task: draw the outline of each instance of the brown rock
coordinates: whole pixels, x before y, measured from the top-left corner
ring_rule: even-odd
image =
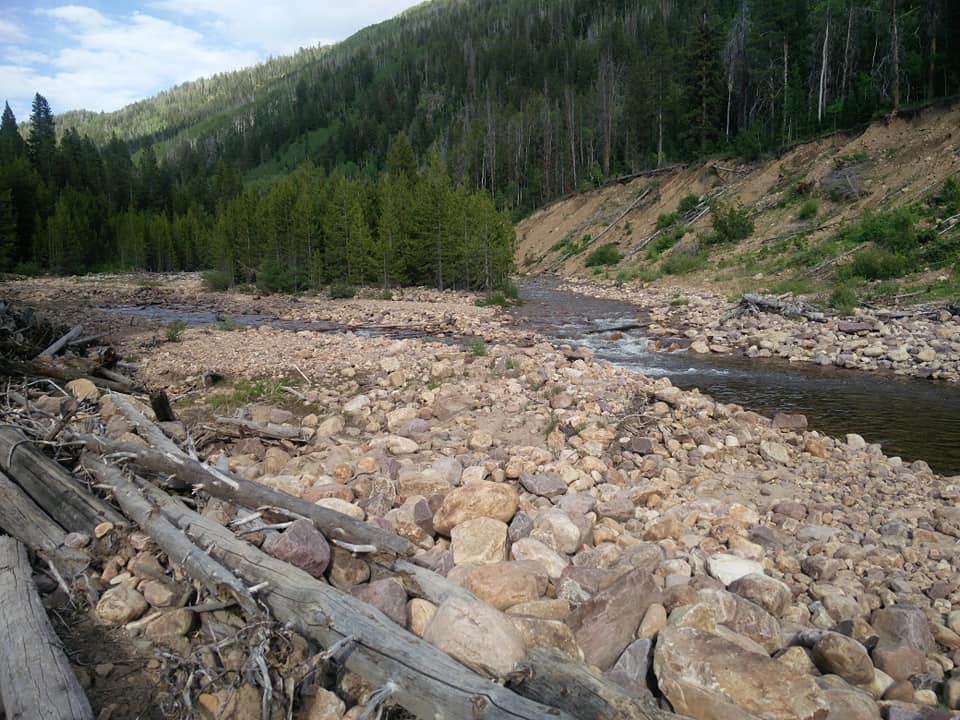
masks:
[[[375,607],[396,623],[402,626],[406,625],[406,612],[407,596],[402,584],[393,578],[386,578],[363,585],[359,585],[350,589],[350,593],[355,597]]]
[[[455,489],[446,495],[441,506],[434,516],[433,524],[437,532],[447,534],[456,526],[468,520],[484,517],[492,518],[508,524],[517,510],[518,498],[516,491],[510,485],[488,481],[478,481]]]
[[[329,563],[331,551],[324,537],[310,520],[300,518],[280,534],[268,537],[263,544],[263,550],[272,556],[301,568],[315,577],[321,578]]]
[[[866,649],[858,641],[838,633],[827,633],[812,647],[812,656],[818,668],[823,672],[837,675],[855,685],[868,684],[874,679],[874,668]]]
[[[545,582],[541,582],[541,578],[522,562],[498,562],[479,566],[470,571],[464,584],[465,588],[487,603],[500,610],[504,610],[518,604],[537,600],[545,589]]]

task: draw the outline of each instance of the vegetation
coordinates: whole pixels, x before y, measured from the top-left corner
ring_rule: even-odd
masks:
[[[328,289],[328,296],[332,299],[353,299],[356,295],[356,288],[350,285],[343,283],[333,283]]]
[[[701,270],[707,267],[707,259],[706,255],[703,251],[691,252],[685,248],[676,248],[665,256],[661,264],[661,270],[664,274],[671,275],[683,275]]]
[[[230,273],[220,270],[208,270],[203,273],[202,277],[205,288],[212,291],[224,291],[230,288],[232,281],[232,277]]]
[[[587,257],[585,263],[587,267],[610,266],[616,265],[622,260],[623,256],[619,251],[615,243],[608,243],[597,248],[590,253]]]
[[[816,217],[819,211],[819,202],[815,199],[811,198],[804,201],[799,208],[797,215],[797,219],[803,221],[812,219]]]
[[[470,355],[477,357],[482,357],[487,355],[487,346],[483,339],[479,337],[474,337],[466,344],[466,348]]]
[[[735,243],[750,236],[754,230],[754,222],[748,210],[741,205],[725,205],[715,202],[712,212],[712,220],[713,234],[709,241],[716,243]]]
[[[856,291],[848,284],[836,285],[831,294],[829,300],[829,306],[845,314],[850,314],[858,301]]]
[[[168,324],[165,328],[165,337],[168,342],[180,342],[182,338],[183,333],[187,327],[187,323],[183,320],[177,320]]]

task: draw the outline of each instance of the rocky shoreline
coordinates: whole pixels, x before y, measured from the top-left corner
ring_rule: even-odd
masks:
[[[943,311],[899,317],[900,311],[858,309],[854,317],[826,317],[823,323],[773,313],[737,314],[737,304],[716,293],[678,288],[641,286],[568,280],[561,285],[561,289],[589,296],[635,304],[649,313],[649,324],[645,331],[657,341],[651,348],[687,347],[697,354],[723,354],[738,353],[755,358],[778,358],[790,361],[873,372],[886,372],[955,383],[960,382],[960,316]]]
[[[247,437],[205,446],[203,458],[243,476],[397,533],[417,545],[415,560],[475,595],[437,604],[410,595],[394,579],[380,578],[363,556],[329,547],[318,576],[379,608],[387,616],[483,675],[505,678],[531,648],[552,647],[597,670],[632,696],[645,697],[694,720],[868,720],[935,720],[960,716],[960,659],[960,477],[939,477],[922,461],[907,463],[856,436],[827,438],[794,414],[770,418],[598,361],[588,352],[541,342],[464,347],[422,340],[269,329],[228,330],[214,327],[186,330],[183,339],[146,352],[142,337],[127,337],[120,352],[138,352],[139,380],[186,396],[174,407],[201,418],[213,416],[220,387],[206,388],[203,375],[212,370],[232,381],[269,375],[288,379],[298,398],[293,403],[250,402],[239,410],[245,420],[290,428],[302,443]],[[506,319],[458,300],[476,336],[511,338]],[[370,692],[336,696],[311,718],[357,717]],[[322,546],[299,546],[296,534],[284,531],[262,545],[282,547],[286,557],[313,563]],[[104,430],[112,438],[137,442],[136,428],[113,412]],[[710,324],[723,309],[691,298],[686,311]],[[679,324],[672,308],[650,314],[658,322]],[[331,303],[317,299],[318,313],[335,313]],[[355,301],[361,316],[372,301]]]

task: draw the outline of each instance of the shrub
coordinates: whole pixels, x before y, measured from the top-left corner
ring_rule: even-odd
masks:
[[[231,287],[233,279],[231,273],[221,270],[211,270],[203,272],[202,277],[204,286],[209,290],[214,291],[226,291]]]
[[[586,258],[586,267],[607,266],[617,265],[623,257],[613,242],[602,246],[592,251]]]
[[[290,268],[284,266],[274,259],[264,260],[257,273],[256,284],[259,291],[264,292],[296,293],[308,289],[310,285],[309,278],[305,270],[298,268]]]
[[[235,331],[244,328],[243,324],[229,317],[225,317],[217,323],[217,328],[224,331]]]
[[[176,320],[165,327],[165,337],[168,342],[180,342],[184,331],[187,327],[187,323],[183,320]]]
[[[42,274],[42,269],[38,263],[34,261],[20,261],[15,267],[13,272],[17,275],[34,276],[38,276]]]
[[[938,197],[938,201],[940,205],[944,206],[949,214],[953,214],[960,211],[960,181],[955,177],[951,176],[945,180]]]
[[[475,301],[475,305],[482,307],[491,306],[497,306],[504,307],[509,305],[509,301],[503,293],[499,292],[489,293],[485,298],[480,298]]]
[[[683,197],[680,201],[677,211],[680,215],[685,215],[698,206],[700,202],[700,196],[691,193]]]
[[[842,284],[835,287],[830,296],[829,301],[830,307],[846,314],[850,313],[856,305],[858,299],[855,291],[849,284]]]
[[[656,230],[664,230],[675,224],[679,217],[678,212],[668,213],[659,215],[656,225]]]
[[[389,288],[384,288],[381,293],[381,299],[389,301],[393,300],[393,293]]]
[[[328,291],[328,296],[332,299],[350,299],[355,297],[356,293],[356,288],[349,284],[341,282],[330,284]]]
[[[810,198],[803,202],[799,209],[797,216],[798,220],[808,220],[816,217],[819,209],[819,204],[816,199]]]
[[[909,264],[908,258],[902,255],[879,249],[867,249],[857,254],[853,261],[841,269],[838,275],[843,279],[856,277],[868,280],[885,280],[903,276],[908,272]]]
[[[683,250],[675,249],[664,258],[661,264],[661,268],[662,272],[668,275],[681,275],[686,274],[700,270],[707,266],[707,260],[705,254],[698,252],[692,254]]]
[[[732,205],[726,206],[718,203],[713,206],[712,221],[714,232],[713,241],[719,243],[733,243],[748,237],[754,232],[754,221],[749,215],[749,211],[741,205]]]
[[[918,240],[916,226],[916,219],[912,211],[907,208],[900,208],[893,211],[884,213],[866,212],[858,224],[848,230],[851,239],[858,243],[873,242],[879,247],[895,253],[906,253],[918,247]]]
[[[506,279],[498,288],[508,300],[517,300],[519,297],[519,288],[512,280]]]
[[[482,357],[487,355],[487,347],[483,339],[478,337],[474,337],[467,343],[466,348],[471,355],[475,357]]]
[[[653,241],[647,250],[646,257],[651,260],[656,258],[665,251],[671,248],[679,242],[688,231],[688,226],[682,225],[673,228],[663,233]]]

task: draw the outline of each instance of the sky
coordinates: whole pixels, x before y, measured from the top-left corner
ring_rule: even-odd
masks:
[[[335,0],[149,0],[145,2],[90,0],[83,4],[0,0],[0,100],[7,99],[19,122],[28,120],[33,93],[45,95],[55,114],[75,109],[111,111],[182,82],[248,66],[268,58],[291,53],[299,48],[339,41],[368,25],[388,19],[421,0],[363,0],[353,3]]]

